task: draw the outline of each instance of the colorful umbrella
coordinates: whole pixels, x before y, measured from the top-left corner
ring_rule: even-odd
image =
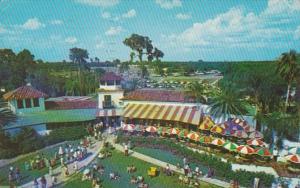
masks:
[[[245,131],[239,130],[241,131],[236,131],[233,135],[234,137],[241,138],[247,138],[248,136],[248,135]]]
[[[249,138],[263,138],[262,132],[261,134],[259,131],[255,131],[249,134]]]
[[[252,154],[256,151],[251,147],[246,145],[241,145],[237,147],[237,151],[243,154]]]
[[[184,129],[185,130],[181,130],[179,133],[179,137],[184,138],[186,138],[189,132],[187,131],[189,130]]]
[[[210,136],[204,136],[200,137],[199,141],[200,143],[209,144],[212,142],[213,138]]]
[[[210,116],[205,116],[203,122],[200,124],[199,129],[202,130],[210,130],[215,124],[211,118]]]
[[[254,146],[265,146],[266,144],[266,143],[259,139],[254,138],[247,141],[248,146],[249,145]]]
[[[253,132],[256,130],[254,128],[248,125],[244,126],[243,125],[244,130],[249,133],[249,132]]]
[[[300,164],[300,156],[299,155],[291,154],[293,155],[289,155],[285,157],[287,160],[293,163],[295,163]]]
[[[236,151],[236,150],[238,146],[237,144],[236,144],[228,141],[224,143],[223,147],[228,150],[231,151]]]
[[[224,128],[221,127],[217,125],[213,127],[212,127],[210,131],[214,133],[222,134],[224,132]]]
[[[293,147],[289,149],[288,152],[292,154],[300,154],[300,148],[298,147]]]
[[[180,132],[181,131],[177,128],[171,128],[168,130],[169,134],[176,135],[178,135]]]
[[[225,122],[223,123],[222,123],[216,125],[222,128],[225,129],[229,128],[228,127],[228,126],[227,122]]]
[[[200,137],[201,136],[197,133],[195,132],[191,132],[187,135],[187,139],[188,138],[191,140],[198,141]]]
[[[123,129],[125,131],[133,131],[135,128],[136,127],[132,124],[123,124],[122,130]]]
[[[164,127],[159,127],[157,130],[158,134],[162,134],[161,135],[169,133],[168,132],[168,128]]]
[[[233,122],[228,122],[228,128],[235,131],[242,130],[244,130],[244,128],[240,125]]]
[[[235,134],[235,131],[227,128],[227,129],[224,130],[222,134],[225,136],[231,136]]]
[[[153,126],[148,126],[146,129],[147,132],[153,133],[157,132],[157,128]]]
[[[255,149],[255,153],[260,156],[267,157],[271,157],[272,155],[269,149],[267,148],[260,148],[256,150]]]
[[[215,139],[210,143],[217,146],[221,146],[226,142],[224,140],[217,138]]]

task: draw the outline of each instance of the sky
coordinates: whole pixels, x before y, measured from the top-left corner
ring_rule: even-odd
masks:
[[[16,53],[25,48],[30,50],[34,54],[36,59],[42,59],[46,61],[57,61],[68,60],[70,48],[77,47],[87,49],[91,58],[98,57],[101,61],[117,59],[129,60],[130,49],[121,42],[133,33],[150,37],[155,47],[161,49],[165,55],[163,60],[178,61],[195,61],[199,60],[210,61],[268,60],[272,60],[276,58],[282,53],[292,49],[300,52],[300,0],[50,0],[0,0],[0,48],[12,48]]]

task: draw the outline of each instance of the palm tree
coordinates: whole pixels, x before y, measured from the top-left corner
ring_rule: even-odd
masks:
[[[222,118],[220,119],[225,120],[233,115],[234,116],[240,116],[246,113],[247,112],[246,107],[246,103],[239,98],[239,93],[238,93],[232,89],[226,89],[214,97],[212,99],[213,102],[210,106],[210,113],[215,117]]]
[[[16,116],[8,107],[6,102],[0,101],[0,129],[6,125],[10,122],[12,122],[16,120]]]
[[[277,71],[282,78],[287,82],[287,90],[286,94],[285,107],[287,107],[289,100],[290,95],[291,85],[295,80],[298,73],[299,73],[299,69],[297,68],[296,57],[296,51],[294,50],[290,50],[290,52],[283,53],[280,57],[277,63]]]
[[[119,72],[122,73],[123,73],[129,70],[130,69],[129,64],[129,62],[122,62],[119,67]]]
[[[200,104],[201,103],[206,103],[207,101],[207,95],[206,97],[207,92],[206,89],[207,89],[205,85],[201,83],[197,82],[193,82],[188,88],[188,89],[187,93],[195,98],[197,103],[197,107],[199,110]]]

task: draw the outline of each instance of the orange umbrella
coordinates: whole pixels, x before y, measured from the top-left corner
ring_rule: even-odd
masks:
[[[177,135],[180,133],[180,130],[177,128],[170,128],[168,132],[170,133],[168,134]]]
[[[289,155],[285,157],[287,160],[293,163],[295,163],[300,164],[300,156],[298,155],[292,154],[294,155]]]
[[[201,136],[197,133],[195,132],[191,132],[187,135],[187,139],[188,138],[191,140],[198,141],[200,137]]]
[[[215,139],[211,142],[213,145],[220,146],[224,145],[225,141],[221,139],[217,138]]]
[[[213,138],[210,136],[202,136],[199,140],[200,143],[209,144],[212,142]]]
[[[222,134],[224,131],[225,130],[221,127],[217,125],[213,127],[212,127],[210,131],[214,133]]]
[[[205,116],[203,122],[200,124],[199,129],[202,130],[210,130],[215,124],[211,118],[210,116]]]
[[[157,132],[157,128],[153,126],[148,126],[146,129],[147,132],[153,133]]]
[[[254,138],[255,139],[251,139],[247,141],[247,144],[253,146],[264,146],[267,144],[262,141],[262,140]]]
[[[252,154],[256,151],[251,147],[246,145],[242,145],[237,147],[237,151],[243,154]]]

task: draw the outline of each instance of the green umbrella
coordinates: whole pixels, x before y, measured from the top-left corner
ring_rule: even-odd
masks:
[[[212,142],[213,138],[210,136],[204,136],[200,137],[199,141],[200,143],[209,144]]]
[[[227,141],[223,146],[224,148],[230,151],[236,151],[236,150],[238,146],[237,144]]]

